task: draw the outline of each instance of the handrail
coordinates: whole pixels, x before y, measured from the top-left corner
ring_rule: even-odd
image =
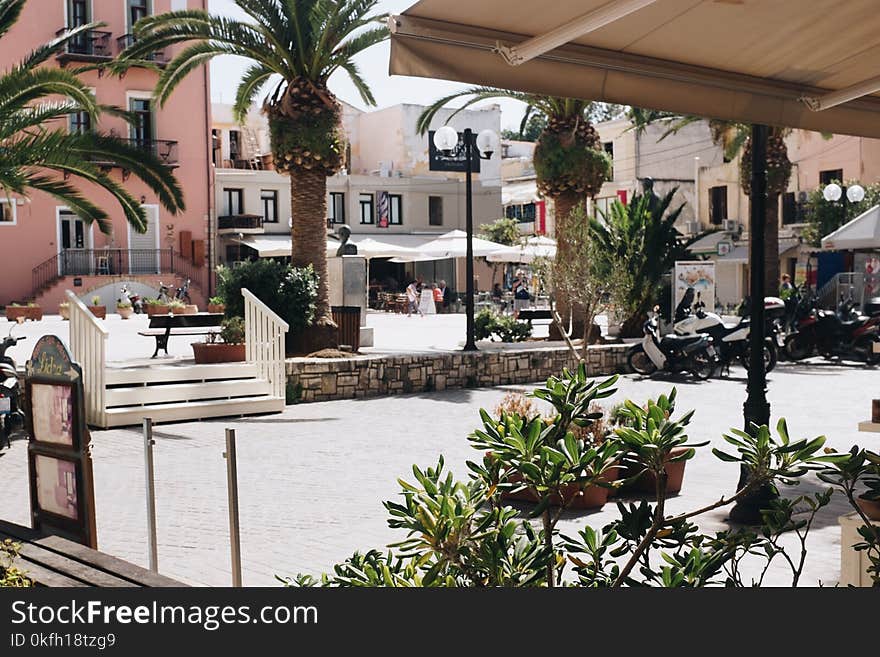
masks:
[[[87,423],[99,426],[106,426],[106,382],[105,377],[106,355],[106,341],[110,333],[103,324],[72,291],[67,290],[66,295],[69,305],[70,316],[69,339],[73,357],[82,367]]]
[[[248,289],[242,287],[242,292],[245,302],[245,329],[246,361],[257,366],[261,377],[269,381],[274,396],[284,399],[286,388],[285,355],[284,335],[289,329],[289,325]]]

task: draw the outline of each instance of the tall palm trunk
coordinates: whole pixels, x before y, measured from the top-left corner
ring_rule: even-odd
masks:
[[[299,170],[291,174],[292,258],[292,265],[298,267],[312,265],[318,278],[318,290],[314,323],[304,338],[306,342],[303,346],[308,352],[337,346],[337,327],[332,318],[329,299],[329,288],[326,249],[326,174],[322,171]]]
[[[564,222],[559,219],[569,217],[576,207],[585,205],[584,195],[573,192],[564,192],[554,197],[555,215],[557,219],[556,223],[557,259],[563,261],[570,256],[569,251],[569,242],[566,235],[560,229]],[[574,312],[570,300],[563,295],[559,295],[555,300],[556,309],[565,328],[572,324],[571,336],[579,336],[583,335],[583,326],[582,313]],[[550,340],[562,340],[563,336],[559,332],[559,328],[554,322],[550,327]]]

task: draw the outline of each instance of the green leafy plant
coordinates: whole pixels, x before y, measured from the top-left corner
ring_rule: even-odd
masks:
[[[125,302],[121,301],[116,304],[117,309],[131,309],[133,305],[129,302]]]
[[[219,296],[212,296],[208,301],[209,304],[214,305],[225,305],[225,302],[223,297]]]
[[[222,341],[227,344],[243,344],[245,341],[245,322],[243,318],[237,317],[224,319],[221,323],[221,329],[219,336]]]
[[[173,309],[178,308],[176,309],[185,308],[186,304],[181,300],[177,299],[173,299],[166,303],[169,308]]]
[[[166,306],[170,304],[157,298],[145,298],[145,304],[149,306]]]
[[[511,316],[501,315],[489,309],[482,309],[475,317],[475,339],[480,340],[490,339],[494,341],[496,338],[502,342],[509,343],[526,341],[532,334],[532,327],[531,322],[519,322]]]
[[[4,539],[0,544],[0,587],[21,588],[33,587],[33,582],[21,571],[12,565],[19,553],[20,546],[10,539]]]
[[[810,191],[804,209],[804,218],[807,224],[802,234],[806,242],[813,246],[819,247],[823,238],[858,216],[876,205],[880,204],[880,183],[863,185],[865,192],[865,197],[860,203],[842,202],[830,202],[825,200],[822,187]],[[849,186],[854,182],[835,181],[843,186]]]
[[[101,301],[101,300],[100,296],[96,295],[91,298],[92,307],[93,306],[99,306]]]

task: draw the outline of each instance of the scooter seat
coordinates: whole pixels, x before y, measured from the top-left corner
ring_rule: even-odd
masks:
[[[706,339],[703,335],[696,335],[683,336],[673,335],[668,335],[663,337],[661,341],[661,347],[665,346],[680,347],[678,348]]]

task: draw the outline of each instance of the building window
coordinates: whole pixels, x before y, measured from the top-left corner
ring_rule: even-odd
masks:
[[[70,115],[70,120],[69,131],[74,134],[83,134],[91,131],[91,117],[87,112],[83,111],[75,112]]]
[[[234,216],[244,214],[243,189],[237,188],[224,188],[224,208],[225,216]]]
[[[141,19],[149,15],[150,15],[150,0],[127,0],[128,8],[128,28],[130,33],[135,24]]]
[[[216,129],[212,129],[212,162],[216,167],[218,164],[218,162],[221,158],[221,134],[220,130]]]
[[[843,169],[831,170],[821,171],[819,175],[819,182],[822,187],[833,182],[842,183],[843,181]]]
[[[6,198],[0,198],[0,226],[5,225],[16,225],[16,207],[14,199]]]
[[[605,153],[608,155],[612,162],[611,175],[611,180],[615,179],[614,178],[613,171],[614,147],[613,142],[604,142],[603,146]]]
[[[534,203],[525,204],[510,205],[505,208],[505,217],[508,218],[515,219],[521,223],[527,223],[534,222],[536,217],[536,207]]]
[[[402,196],[391,194],[389,197],[389,224],[394,225],[402,225],[403,221],[402,210]]]
[[[89,15],[89,0],[70,0],[68,6],[68,27],[72,28],[82,26],[90,22]]]
[[[328,213],[328,223],[333,224],[341,224],[345,223],[345,194],[338,192],[332,192],[329,194]]]
[[[234,165],[235,161],[241,159],[241,134],[239,130],[229,130],[229,159],[232,160]]]
[[[727,186],[717,186],[709,189],[709,209],[710,221],[712,225],[721,225],[723,221],[728,218],[727,211]]]
[[[360,224],[373,224],[375,219],[375,202],[373,194],[360,194],[359,198],[360,214]]]
[[[261,190],[261,197],[263,209],[263,223],[278,223],[278,190]]]
[[[429,196],[428,202],[429,225],[434,226],[443,226],[443,198],[436,196]]]
[[[129,108],[136,118],[131,127],[131,138],[135,141],[138,146],[150,145],[154,139],[153,126],[153,117],[150,99],[140,98],[131,98]]]

